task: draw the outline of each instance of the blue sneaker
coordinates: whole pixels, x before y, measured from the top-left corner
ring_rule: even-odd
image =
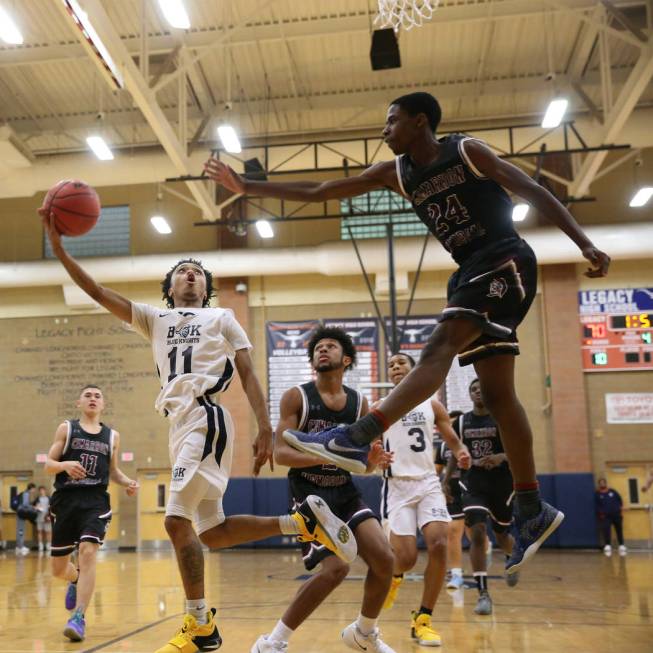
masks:
[[[76,583],[70,582],[68,586],[67,591],[65,597],[65,606],[66,610],[70,611],[75,609],[76,605],[76,601],[77,587]]]
[[[362,474],[366,472],[369,445],[358,445],[350,439],[348,426],[342,425],[325,431],[310,433],[288,429],[283,432],[283,437],[286,443],[298,450],[315,456],[333,464],[349,472]]]
[[[76,642],[81,641],[85,638],[85,621],[81,611],[75,611],[64,629],[63,634],[72,641]]]
[[[521,519],[516,515],[514,522],[515,532],[512,553],[506,564],[505,569],[508,574],[513,574],[520,570],[522,566],[532,558],[546,538],[560,525],[564,518],[564,514],[552,506],[542,501],[539,514],[529,519]]]

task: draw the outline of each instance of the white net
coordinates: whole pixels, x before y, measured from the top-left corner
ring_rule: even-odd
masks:
[[[424,22],[430,20],[438,7],[440,0],[378,0],[379,13],[373,22],[381,27],[391,27],[397,32],[401,28],[408,30],[413,28],[422,26]]]

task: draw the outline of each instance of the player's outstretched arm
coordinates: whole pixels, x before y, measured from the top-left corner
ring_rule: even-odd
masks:
[[[309,455],[293,448],[286,443],[282,435],[285,429],[297,429],[302,411],[302,400],[300,392],[295,386],[283,392],[280,402],[280,418],[275,432],[274,451],[274,459],[277,464],[295,468],[311,467],[324,464],[324,460]]]
[[[139,483],[135,480],[129,478],[118,466],[120,439],[120,434],[114,430],[113,447],[110,460],[110,480],[126,488],[126,492],[128,496],[134,496],[140,487]]]
[[[471,464],[471,459],[468,448],[462,442],[453,428],[447,412],[445,408],[439,401],[432,399],[431,401],[435,419],[435,424],[438,431],[449,448],[452,452],[454,458],[461,469],[468,469]]]
[[[205,165],[205,171],[210,179],[227,189],[237,194],[246,194],[294,201],[315,202],[353,197],[376,189],[389,188],[399,193],[399,189],[394,162],[380,162],[372,165],[359,176],[321,182],[300,181],[296,182],[273,182],[249,180],[238,174],[229,166],[212,156]]]
[[[75,259],[68,254],[63,246],[60,235],[54,225],[54,214],[48,215],[44,209],[39,209],[38,213],[41,217],[47,235],[51,243],[53,252],[61,262],[73,281],[89,296],[124,322],[131,324],[132,318],[132,306],[131,301],[116,292],[97,283],[79,264]]]
[[[55,475],[61,472],[65,472],[73,479],[80,480],[86,476],[86,472],[83,466],[77,461],[61,461],[60,459],[63,453],[65,447],[68,430],[68,424],[64,422],[60,424],[55,432],[54,440],[48,452],[44,467],[44,471],[50,475]]]
[[[257,476],[265,463],[269,460],[271,469],[273,469],[273,454],[272,429],[265,399],[260,383],[255,373],[250,354],[248,349],[241,349],[235,352],[235,364],[244,390],[257,421],[258,429],[258,434],[253,444],[254,462],[253,475]]]
[[[610,257],[594,246],[568,210],[546,189],[542,187],[520,169],[512,164],[499,158],[489,147],[476,140],[465,141],[465,150],[470,160],[480,172],[527,201],[563,231],[579,247],[584,257],[593,265],[584,273],[589,277],[601,277],[607,274],[610,262]]]

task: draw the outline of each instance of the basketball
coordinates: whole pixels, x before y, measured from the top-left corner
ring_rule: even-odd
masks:
[[[55,218],[55,227],[60,234],[67,236],[80,236],[91,230],[95,225],[100,215],[101,207],[98,195],[94,188],[82,181],[76,180],[64,180],[59,182],[49,190],[44,199],[43,206],[49,214],[54,212]]]

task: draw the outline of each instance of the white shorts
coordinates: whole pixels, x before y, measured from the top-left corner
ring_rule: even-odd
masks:
[[[194,522],[199,534],[223,522],[225,518],[222,503],[229,479],[233,453],[234,427],[228,411],[200,396],[196,406],[189,410],[170,426],[169,449],[172,471],[166,515],[183,517]]]
[[[392,533],[402,536],[415,536],[418,528],[422,530],[427,523],[434,522],[443,522],[447,523],[451,521],[446,505],[446,499],[442,491],[439,479],[435,473],[420,479],[402,478],[388,478],[384,479],[382,499],[382,515],[387,519],[389,528]]]

